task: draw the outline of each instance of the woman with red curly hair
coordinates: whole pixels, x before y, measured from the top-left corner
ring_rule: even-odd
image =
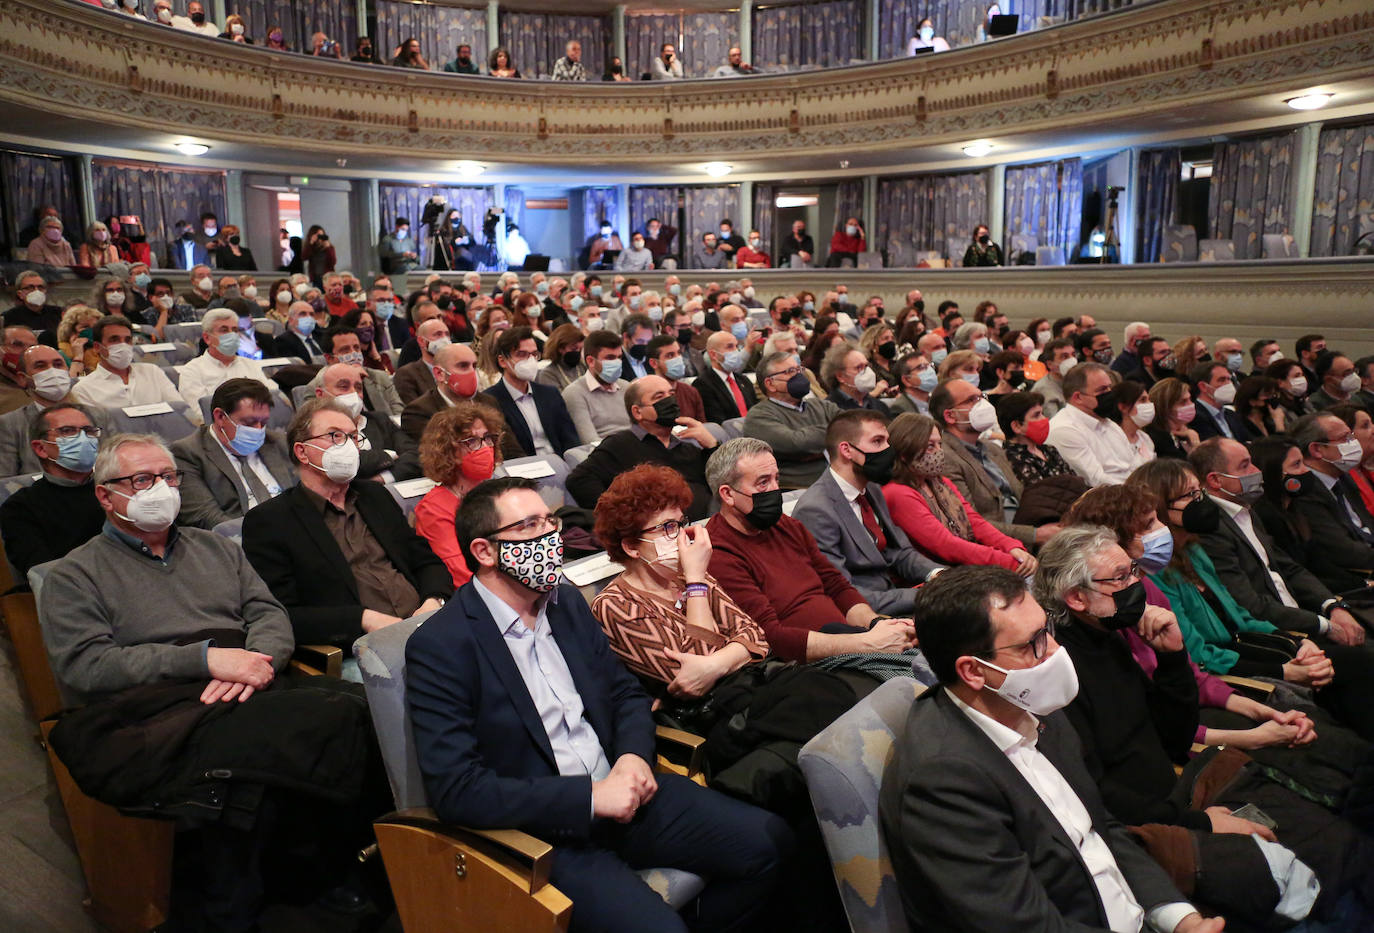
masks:
[[[464,496],[480,482],[491,478],[502,459],[501,439],[505,430],[504,418],[494,405],[461,401],[433,416],[426,426],[420,444],[420,459],[425,475],[436,484],[415,507],[415,531],[427,540],[434,552],[446,565],[456,586],[463,586],[472,576],[457,540],[454,518]]]

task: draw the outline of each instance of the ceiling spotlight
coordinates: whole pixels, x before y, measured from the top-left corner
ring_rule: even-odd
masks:
[[[456,169],[459,174],[465,177],[475,177],[484,173],[487,168],[483,164],[469,160],[461,160],[456,164]]]
[[[978,142],[963,147],[962,151],[966,156],[974,158],[980,158],[989,154],[994,148],[991,144],[984,142]]]
[[[1303,111],[1318,109],[1325,106],[1332,99],[1333,95],[1329,93],[1310,93],[1285,100],[1287,104],[1292,109]]]
[[[181,142],[174,144],[174,148],[187,156],[199,156],[204,154],[209,151],[210,147],[204,144],[189,142]]]
[[[703,165],[703,169],[710,177],[722,177],[728,175],[732,170],[732,166],[728,164],[720,162],[710,162]]]

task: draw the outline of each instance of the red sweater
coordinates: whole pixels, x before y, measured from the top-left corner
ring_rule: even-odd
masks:
[[[971,508],[948,479],[941,477],[941,481],[957,496],[970,522],[974,541],[968,541],[955,534],[933,514],[925,498],[913,488],[905,484],[890,482],[883,487],[884,497],[894,521],[907,535],[915,546],[933,559],[951,565],[973,564],[997,566],[1015,570],[1020,564],[1009,554],[1012,548],[1025,548],[1021,542],[1002,533]]]
[[[866,250],[866,240],[862,235],[850,236],[842,230],[835,232],[830,243],[830,253],[840,252],[857,254]]]
[[[865,601],[862,596],[820,552],[812,535],[795,519],[784,515],[773,529],[751,536],[739,533],[718,513],[706,525],[713,549],[709,571],[735,603],[762,627],[774,655],[787,660],[806,661],[807,634],[829,624],[844,623],[848,609]]]
[[[738,250],[736,254],[737,268],[746,268],[746,263],[763,263],[763,267],[771,267],[772,263],[770,257],[765,253],[757,251],[746,245]]]

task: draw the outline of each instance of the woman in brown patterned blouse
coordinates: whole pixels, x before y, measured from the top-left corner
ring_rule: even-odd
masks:
[[[595,532],[611,558],[625,565],[625,571],[593,600],[591,609],[603,628],[614,651],[636,675],[666,684],[668,694],[683,698],[705,696],[722,677],[768,655],[769,648],[762,629],[731,600],[706,571],[712,550],[705,527],[687,527],[683,513],[692,503],[692,493],[682,476],[669,467],[645,464],[619,475],[597,502]]]

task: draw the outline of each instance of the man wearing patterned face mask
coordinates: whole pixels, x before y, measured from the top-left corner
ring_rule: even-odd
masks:
[[[384,485],[358,478],[361,436],[349,411],[334,398],[314,398],[301,405],[288,430],[288,440],[299,471],[300,483],[247,515],[243,527],[243,547],[250,562],[285,607],[299,642],[350,645],[358,636],[441,606],[454,588],[449,573],[423,539],[416,535]]]
[[[240,340],[239,317],[235,311],[223,308],[207,311],[201,322],[206,351],[183,367],[178,386],[181,396],[188,406],[187,417],[198,425],[204,422],[200,406],[202,398],[211,395],[218,386],[232,378],[248,378],[257,380],[272,390],[277,390],[277,385],[263,373],[261,363],[238,354]]]

